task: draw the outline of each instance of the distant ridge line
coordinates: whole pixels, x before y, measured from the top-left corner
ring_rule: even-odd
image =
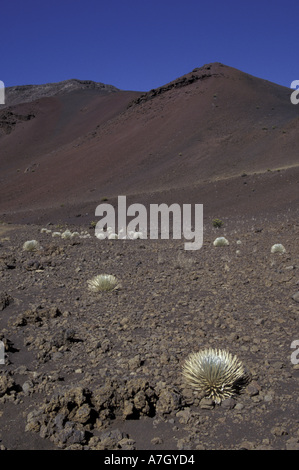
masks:
[[[5,105],[0,105],[0,109],[10,106],[13,106],[22,103],[27,103],[38,99],[60,95],[83,89],[96,90],[103,93],[108,93],[120,91],[119,89],[112,85],[107,84],[90,80],[82,80],[74,78],[62,81],[37,85],[33,84],[12,86],[5,89]]]

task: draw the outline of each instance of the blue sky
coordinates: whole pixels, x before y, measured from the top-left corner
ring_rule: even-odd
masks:
[[[93,80],[113,85],[124,90],[146,91],[164,84],[207,63],[220,62],[261,78],[289,87],[293,80],[299,80],[298,42],[299,36],[299,1],[256,0],[246,1],[159,0],[84,0],[63,0],[57,1],[17,0],[13,2],[1,2],[1,47],[0,78],[7,86],[56,82],[72,78]]]

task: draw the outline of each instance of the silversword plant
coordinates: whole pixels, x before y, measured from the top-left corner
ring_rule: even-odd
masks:
[[[36,251],[42,248],[37,240],[28,240],[30,241],[26,241],[23,245],[23,250],[26,251]]]
[[[224,237],[219,237],[215,239],[213,243],[214,246],[228,246],[229,244],[228,240]]]
[[[65,239],[69,239],[72,238],[72,234],[70,230],[68,229],[67,229],[61,234],[61,238]]]
[[[271,253],[277,253],[275,252],[282,253],[286,253],[286,251],[285,247],[281,244],[274,244],[271,248]]]
[[[231,397],[241,385],[242,381],[246,379],[246,375],[242,364],[235,355],[233,356],[225,350],[219,350],[210,348],[195,353],[191,353],[184,363],[183,370],[183,375],[190,386],[204,395],[212,399],[215,403],[220,404],[223,399]]]
[[[118,282],[115,276],[107,274],[100,274],[91,279],[91,280],[87,281],[88,283],[89,290],[95,292],[108,291],[112,290],[116,288],[118,284]]]

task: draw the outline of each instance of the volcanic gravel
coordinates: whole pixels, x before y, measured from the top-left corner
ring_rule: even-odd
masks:
[[[292,218],[285,217],[278,220],[252,220],[235,225],[225,220],[223,228],[214,228],[210,222],[204,226],[204,246],[198,251],[184,251],[184,240],[97,240],[92,226],[25,225],[0,224],[0,338],[5,346],[5,364],[0,366],[0,449],[157,450],[299,449],[299,365],[291,361],[292,342],[299,339],[298,320],[298,227]],[[240,359],[251,379],[241,392],[217,405],[188,387],[182,376],[182,366],[189,353],[210,347],[225,349]],[[120,283],[113,291],[98,293],[89,291],[87,281],[101,273],[114,274]],[[35,252],[23,251],[23,242],[34,239],[40,243],[41,249]],[[80,234],[68,239],[51,236],[54,231],[63,232],[66,228]],[[213,242],[217,236],[226,236],[229,246],[215,247]],[[287,253],[271,253],[271,246],[276,243],[284,244]],[[50,233],[40,232],[46,227]]]

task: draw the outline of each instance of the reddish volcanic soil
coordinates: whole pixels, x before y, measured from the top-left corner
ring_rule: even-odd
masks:
[[[298,154],[299,108],[290,102],[291,90],[218,63],[206,65],[157,89],[147,92],[123,91],[107,85],[76,81],[9,89],[7,106],[0,106],[0,339],[5,347],[5,364],[0,364],[0,448],[12,450],[28,449],[167,450],[185,451],[229,449],[299,449],[298,396],[299,364],[291,360],[293,342],[299,340],[298,317],[299,286],[298,235],[299,165]],[[94,230],[96,206],[105,201],[117,208],[118,195],[127,195],[127,204],[140,203],[148,207],[153,203],[204,204],[203,248],[193,251],[184,250],[184,240],[97,240]],[[227,349],[241,360],[248,375],[248,381],[242,390],[218,405],[190,388],[182,376],[182,368],[188,353],[209,347]],[[114,274],[119,282],[117,289],[96,294],[89,291],[87,281],[101,273]],[[35,239],[41,244],[35,252],[24,251],[23,243]],[[213,240],[223,235],[230,241],[228,246],[214,247]],[[271,253],[271,246],[277,243],[284,244],[285,253]],[[71,238],[60,237],[66,229],[77,233]],[[214,218],[222,219],[223,226],[217,229],[212,223]]]
[[[254,213],[274,208],[283,210],[296,204],[298,193],[298,135],[299,125],[298,108],[290,103],[290,90],[219,64],[210,64],[198,69],[163,87],[144,94],[134,92],[118,91],[103,92],[96,89],[77,90],[60,95],[51,96],[2,110],[0,213],[3,221],[50,221],[58,213],[63,218],[86,213],[93,219],[95,208],[104,197],[112,198],[121,194],[134,197],[135,202],[144,203],[157,199],[164,203],[165,191],[174,203],[203,203],[207,215],[215,211],[220,215],[224,212]],[[246,172],[248,181],[242,179]]]

